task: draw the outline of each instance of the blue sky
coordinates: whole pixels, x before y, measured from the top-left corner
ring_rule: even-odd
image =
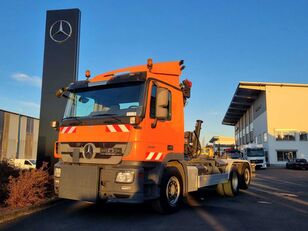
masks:
[[[82,11],[81,24],[81,39],[79,72],[82,77],[85,69],[90,69],[94,75],[117,68],[145,63],[148,57],[152,57],[154,61],[167,61],[184,59],[186,66],[182,78],[189,78],[193,83],[192,97],[185,111],[185,129],[193,129],[195,120],[200,119],[204,120],[202,135],[207,140],[214,135],[233,135],[233,127],[221,125],[222,120],[239,81],[258,81],[308,83],[308,1],[281,1],[267,0],[251,1],[205,0],[183,1],[177,0],[135,1],[120,0],[114,1],[42,0],[38,1],[0,0],[0,27],[1,31],[0,42],[0,108],[37,117],[39,116],[40,90],[43,62],[43,52],[46,10],[57,9],[78,8]]]

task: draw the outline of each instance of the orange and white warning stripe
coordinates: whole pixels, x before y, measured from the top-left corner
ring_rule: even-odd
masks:
[[[66,127],[61,127],[60,130],[61,134],[71,134],[76,132],[77,128],[76,126],[70,126]]]
[[[146,155],[146,159],[144,160],[151,161],[161,161],[163,156],[163,153],[161,152],[147,152]]]
[[[115,125],[117,124],[113,125],[107,125],[106,128],[106,132],[116,133],[117,132],[129,132],[131,129],[131,125],[119,124]]]

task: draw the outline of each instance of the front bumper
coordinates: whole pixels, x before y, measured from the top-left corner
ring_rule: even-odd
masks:
[[[267,164],[265,163],[259,163],[255,164],[256,166],[256,168],[263,168],[263,169],[267,168]]]
[[[153,169],[157,171],[158,166],[153,166],[149,168],[145,168],[142,164],[132,165],[106,165],[102,166],[78,165],[62,164],[61,166],[57,165],[56,167],[61,167],[61,177],[59,178],[55,177],[54,184],[55,182],[55,192],[62,198],[77,200],[94,201],[101,199],[107,200],[113,202],[138,203],[144,202],[146,200],[154,199],[159,197],[158,181],[150,179],[149,174]],[[131,183],[119,183],[115,182],[117,173],[121,171],[126,171],[128,170],[134,172],[134,181]]]

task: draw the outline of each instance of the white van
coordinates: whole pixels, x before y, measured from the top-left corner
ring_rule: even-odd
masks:
[[[13,159],[8,162],[10,163],[16,167],[16,168],[25,169],[35,169],[36,167],[36,160],[32,159]]]

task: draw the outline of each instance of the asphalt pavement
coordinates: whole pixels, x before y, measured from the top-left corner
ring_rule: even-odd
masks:
[[[140,230],[144,230],[148,231],[153,230],[212,230],[288,230],[308,230],[308,171],[280,169],[272,168],[273,169],[258,170],[249,189],[241,192],[236,198],[219,197],[214,191],[205,191],[194,195],[190,197],[188,203],[177,213],[169,215],[161,215],[154,212],[149,206],[142,204],[115,204],[97,205],[92,203],[63,200],[51,207],[42,211],[0,225],[0,230],[53,230],[105,230],[132,230],[136,231]]]

